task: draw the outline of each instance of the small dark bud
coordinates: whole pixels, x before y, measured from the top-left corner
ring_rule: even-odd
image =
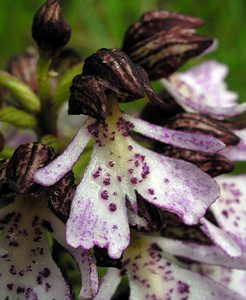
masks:
[[[240,141],[238,137],[229,129],[210,118],[193,113],[183,113],[177,115],[170,120],[166,125],[168,127],[173,129],[186,131],[189,132],[200,133],[214,136],[224,142],[226,146],[237,145]]]
[[[196,35],[196,28],[204,24],[201,19],[182,15],[176,13],[165,11],[152,11],[143,15],[140,20],[131,26],[126,33],[122,49],[129,55],[133,62],[142,66],[148,74],[151,80],[159,79],[168,76],[175,71],[191,58],[200,55],[209,47],[213,44],[213,40],[202,36]]]
[[[88,115],[100,121],[104,120],[106,115],[107,103],[106,96],[104,92],[104,89],[96,78],[92,76],[77,75],[73,80],[70,89],[70,94],[68,114],[73,115],[83,114]]]
[[[69,25],[66,21],[62,14],[59,0],[47,0],[41,8],[37,12],[34,18],[32,28],[32,34],[33,38],[36,42],[41,52],[49,55],[54,56],[58,54],[67,43],[69,41],[71,33],[71,29]]]
[[[123,268],[122,267],[122,259],[123,258],[115,259],[110,258],[106,249],[97,247],[98,246],[94,246],[94,253],[96,260],[96,265],[100,267],[113,267],[119,269]]]
[[[83,70],[83,75],[91,75],[97,77],[101,84],[105,88],[113,91],[120,95],[127,97],[128,101],[136,99],[143,98],[145,94],[144,86],[138,69],[135,64],[133,64],[129,57],[125,53],[118,49],[106,49],[104,48],[99,50],[85,60]]]
[[[14,190],[21,194],[34,191],[37,189],[38,185],[35,183],[33,178],[34,174],[38,169],[43,167],[51,161],[54,156],[54,152],[52,148],[48,146],[37,143],[30,143],[21,145],[16,149],[7,166],[7,170],[6,172],[8,180]]]
[[[74,176],[72,172],[69,172],[50,189],[49,198],[49,205],[51,209],[54,213],[59,218],[65,223],[67,220],[69,216],[72,198],[73,198],[75,192],[76,186],[74,183]]]
[[[7,71],[11,74],[17,77],[27,84],[34,92],[37,92],[37,60],[38,60],[36,51],[35,50],[31,50],[22,54],[14,56],[10,61],[8,65],[7,66]]]
[[[190,162],[200,168],[200,169],[208,174],[213,177],[233,171],[234,167],[233,163],[228,159],[222,155],[218,154],[215,154],[211,155],[201,152],[199,152],[188,150],[176,148],[169,146],[170,147],[166,147],[160,152],[163,154],[170,157],[184,160]]]
[[[223,126],[224,126],[229,129],[234,130],[241,130],[246,128],[246,121],[244,120],[237,121],[233,120],[234,121],[222,120],[216,120],[217,123],[222,125]]]

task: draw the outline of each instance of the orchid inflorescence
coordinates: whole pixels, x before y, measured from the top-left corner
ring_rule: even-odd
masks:
[[[32,35],[38,46],[38,52],[32,49],[13,58],[5,71],[0,71],[1,101],[0,119],[5,125],[1,128],[0,197],[0,299],[65,300],[74,298],[74,282],[71,271],[81,275],[79,299],[93,299],[97,300],[122,299],[182,300],[191,299],[246,299],[246,239],[245,228],[246,202],[245,175],[222,175],[233,170],[235,161],[246,160],[246,122],[233,119],[246,111],[246,104],[238,104],[236,92],[228,91],[224,80],[228,67],[212,60],[205,62],[182,73],[176,71],[189,59],[206,54],[216,48],[218,41],[197,34],[196,29],[204,24],[201,19],[166,11],[147,12],[126,31],[122,49],[100,49],[83,61],[74,50],[64,48],[71,36],[71,28],[62,14],[59,0],[47,0],[33,18]],[[130,103],[142,98],[148,101],[141,112],[124,112],[122,103]],[[158,93],[151,87],[151,80],[161,80],[164,90]]]

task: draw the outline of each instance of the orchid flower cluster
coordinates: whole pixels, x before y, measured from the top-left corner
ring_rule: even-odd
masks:
[[[146,13],[126,31],[121,49],[100,49],[83,61],[74,49],[65,48],[71,34],[71,28],[63,16],[59,0],[47,0],[34,16],[32,34],[39,51],[32,49],[13,58],[5,71],[0,71],[1,102],[0,171],[0,299],[64,300],[75,298],[71,269],[81,273],[79,299],[108,300],[112,299],[151,300],[246,299],[246,187],[246,175],[222,175],[233,170],[234,162],[246,160],[246,122],[234,119],[246,111],[246,104],[239,104],[236,93],[227,90],[224,80],[228,70],[226,66],[214,61],[207,61],[183,73],[176,71],[187,61],[216,49],[217,41],[197,34],[196,29],[204,24],[201,19],[166,11],[152,11]],[[131,103],[139,99],[147,100],[142,112],[124,112],[125,102],[131,109]],[[157,94],[151,85],[151,80],[160,80],[164,90]]]

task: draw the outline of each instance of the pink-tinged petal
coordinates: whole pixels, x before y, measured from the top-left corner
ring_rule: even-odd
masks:
[[[244,253],[237,259],[233,259],[229,256],[217,246],[213,246],[201,245],[196,243],[184,242],[179,240],[169,239],[161,237],[152,237],[152,244],[156,243],[161,248],[164,253],[168,253],[175,256],[187,258],[192,261],[221,266],[240,269],[246,269],[246,253]]]
[[[135,118],[125,114],[124,118],[132,123],[134,126],[133,130],[146,136],[158,141],[178,147],[192,150],[196,151],[200,151],[210,153],[215,153],[224,148],[225,144],[218,139],[208,135],[189,133],[170,129],[152,124],[140,119]]]
[[[225,156],[229,159],[233,161],[245,161],[246,159],[246,129],[242,129],[244,130],[235,130],[234,132],[240,139],[240,140],[239,144],[235,146],[227,147],[221,151],[221,154]]]
[[[80,247],[74,248],[68,245],[65,238],[65,227],[63,223],[52,214],[50,210],[42,210],[42,217],[52,230],[53,235],[58,242],[71,254],[78,265],[80,271],[81,277],[81,290],[79,296],[80,299],[89,299],[93,298],[97,294],[99,286],[99,282],[97,268],[93,257],[90,252]]]
[[[176,214],[181,218],[184,223],[189,225],[198,223],[200,218],[203,217],[208,207],[220,196],[218,184],[208,175],[203,172],[193,164],[180,160],[167,157],[160,155],[142,147],[132,141],[131,143],[132,147],[132,173],[128,183],[133,185],[140,195],[150,203],[158,207]],[[137,161],[139,167],[133,168]],[[134,178],[136,182],[132,182]]]
[[[90,138],[90,135],[87,128],[89,120],[79,129],[72,141],[64,151],[64,152],[55,159],[49,164],[45,167],[40,169],[35,173],[34,178],[37,183],[45,186],[49,186],[53,185],[63,177],[67,173],[71,170],[73,166],[79,158]]]
[[[57,267],[52,258],[50,249],[45,231],[43,227],[42,219],[37,214],[33,207],[33,198],[31,205],[27,205],[26,199],[23,201],[20,200],[12,205],[12,215],[6,216],[5,225],[0,237],[0,262],[1,266],[0,273],[0,289],[1,299],[57,299],[66,300],[70,299],[70,292],[68,287],[64,280],[60,271]],[[36,207],[38,212],[40,207]]]
[[[202,265],[198,265],[196,264],[192,266],[192,269],[200,273],[201,274],[206,276],[226,287],[238,293],[245,298],[246,292],[246,271],[240,270],[221,267],[216,266]]]
[[[208,61],[195,67],[184,73],[177,73],[170,76],[168,80],[162,79],[165,86],[170,93],[185,110],[205,114],[218,119],[223,119],[227,117],[232,117],[240,114],[246,111],[246,103],[242,104],[238,104],[237,101],[238,95],[234,92],[228,91],[225,82],[223,81],[228,71],[226,66],[215,61]]]
[[[200,221],[201,225],[202,223],[201,229],[213,242],[213,243],[219,247],[227,254],[231,257],[234,258],[240,257],[242,253],[240,246],[224,231],[207,220],[208,219],[203,218]]]
[[[123,250],[128,246],[130,237],[129,228],[125,203],[125,193],[124,184],[121,182],[117,171],[120,172],[119,165],[116,165],[107,151],[107,147],[96,147],[92,155],[90,163],[86,170],[83,178],[76,190],[71,209],[70,216],[67,223],[66,236],[68,244],[75,248],[81,246],[86,249],[89,249],[96,245],[102,248],[106,247],[111,258],[119,258]]]
[[[246,183],[246,175],[241,175],[239,176],[223,176],[216,178],[219,184],[221,189],[221,195],[220,199],[213,204],[211,208],[214,215],[220,227],[227,232],[234,238],[244,251],[246,251],[246,191],[245,187]]]
[[[99,291],[97,295],[94,299],[95,300],[102,300],[111,299],[113,296],[122,278],[120,274],[120,270],[114,268],[110,268],[104,276],[101,281]]]
[[[207,299],[211,300],[226,299],[230,300],[243,299],[241,296],[227,289],[221,285],[206,277],[176,265],[174,257],[170,259],[170,255],[163,253],[157,244],[153,244],[149,243],[148,239],[142,238],[143,239],[134,242],[125,252],[124,256],[130,284],[130,299],[156,299],[160,300],[165,299],[173,299],[177,300],[188,299]]]

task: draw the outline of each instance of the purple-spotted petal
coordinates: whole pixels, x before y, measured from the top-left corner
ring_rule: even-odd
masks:
[[[120,274],[120,270],[114,268],[110,268],[104,276],[101,281],[99,291],[97,295],[94,299],[95,300],[100,300],[111,299],[113,296],[122,278]]]
[[[76,190],[71,209],[70,216],[67,223],[66,236],[68,244],[74,247],[81,246],[86,249],[90,249],[95,245],[108,248],[109,255],[113,258],[119,258],[123,250],[128,246],[130,237],[129,228],[125,203],[125,192],[124,187],[121,183],[117,173],[119,165],[115,165],[115,162],[107,151],[107,147],[95,147],[91,160],[86,170],[83,178]]]
[[[234,92],[228,91],[225,82],[223,81],[228,71],[226,66],[215,61],[208,61],[195,67],[184,73],[179,73],[171,75],[168,79],[169,80],[163,79],[163,83],[167,89],[177,101],[183,107],[188,111],[202,113],[218,119],[223,119],[227,117],[232,117],[240,114],[246,111],[246,103],[242,104],[238,104],[237,101],[238,95]]]
[[[65,234],[65,227],[63,223],[57,218],[52,214],[50,210],[43,210],[42,215],[45,221],[51,227],[53,234],[55,238],[73,257],[78,265],[80,271],[81,277],[81,288],[79,296],[80,299],[91,299],[97,294],[99,285],[99,281],[98,277],[97,268],[93,257],[90,252],[80,247],[74,248],[68,245],[66,241]]]
[[[46,234],[42,225],[42,220],[32,208],[33,204],[28,206],[26,202],[20,200],[8,207],[11,214],[6,215],[5,221],[5,225],[0,237],[0,262],[1,266],[0,275],[0,284],[1,298],[4,299],[62,299],[66,300],[70,299],[70,294],[69,289],[63,278],[61,273],[52,259],[51,253]],[[37,211],[40,209],[37,206]]]
[[[133,167],[138,161],[138,167],[134,167],[130,179],[131,181],[134,177],[137,181],[133,185],[146,201],[158,207],[176,214],[182,219],[184,223],[189,225],[198,223],[200,218],[204,215],[207,209],[219,196],[219,188],[213,179],[208,175],[203,172],[193,164],[180,160],[167,157],[160,155],[142,147],[132,141],[132,163]]]
[[[220,227],[227,232],[234,238],[244,251],[246,251],[246,191],[245,187],[246,181],[246,175],[242,175],[238,176],[223,176],[216,178],[219,184],[221,189],[221,197],[213,204],[211,208],[214,215]]]
[[[186,242],[178,240],[165,238],[161,237],[152,237],[152,244],[156,243],[161,248],[163,252],[168,253],[172,255],[180,257],[187,258],[192,261],[199,262],[207,264],[222,266],[227,267],[241,269],[246,269],[246,253],[243,253],[242,256],[236,259],[233,259],[226,254],[226,253],[216,246],[201,245],[201,244]]]
[[[73,166],[79,158],[90,138],[87,127],[91,120],[89,120],[83,124],[83,125],[78,131],[72,141],[64,151],[64,152],[44,168],[40,169],[35,173],[34,178],[36,182],[42,185],[47,186],[53,185],[63,177],[67,173],[71,170]]]
[[[147,238],[142,238],[141,241],[137,240],[132,246],[128,248],[124,255],[130,284],[130,299],[173,299],[177,300],[188,299],[207,299],[211,300],[226,299],[230,300],[243,299],[242,297],[210,279],[197,273],[188,270],[175,264],[175,260],[170,260],[170,255],[163,253],[157,244],[150,243]]]
[[[213,242],[213,243],[219,247],[227,254],[231,257],[235,258],[236,257],[240,257],[242,253],[240,246],[230,237],[227,233],[207,220],[206,218],[202,218],[200,221],[201,225],[202,223],[201,229]]]
[[[241,129],[243,130],[235,130],[234,132],[240,139],[240,140],[239,144],[235,146],[227,147],[220,152],[229,159],[233,161],[245,161],[246,159],[246,129]]]
[[[245,300],[246,290],[246,272],[243,270],[232,269],[223,267],[207,265],[198,265],[196,264],[192,266],[193,270],[212,279],[217,282],[229,289],[234,291],[240,294]]]
[[[208,135],[198,134],[179,131],[170,129],[152,124],[140,119],[135,118],[125,114],[124,118],[131,122],[134,126],[133,130],[146,136],[161,142],[172,145],[178,147],[196,151],[200,151],[209,153],[213,153],[217,152],[225,147],[225,144],[218,139]]]

